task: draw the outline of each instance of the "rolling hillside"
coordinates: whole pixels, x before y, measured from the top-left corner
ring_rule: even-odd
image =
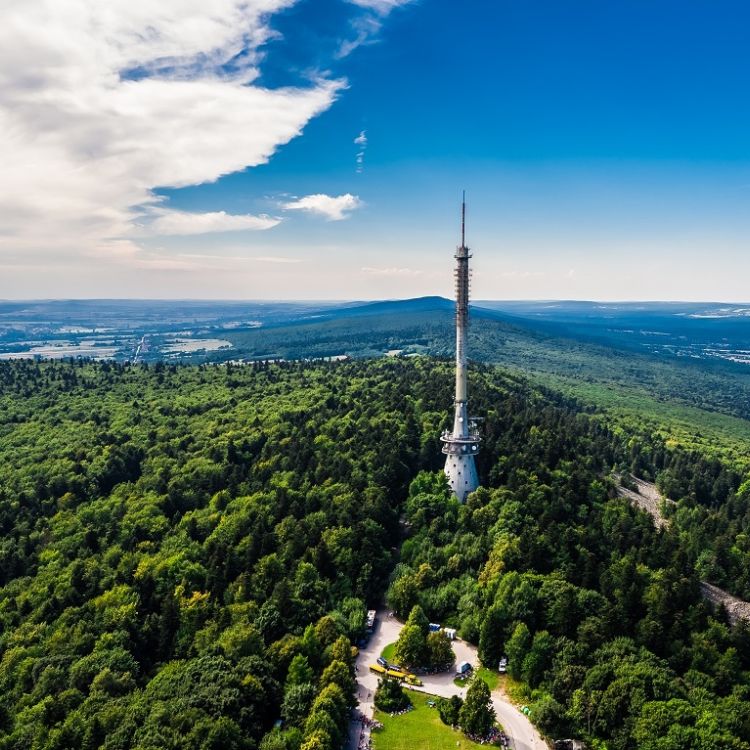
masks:
[[[609,341],[570,333],[562,322],[528,318],[475,306],[470,331],[470,352],[473,359],[524,371],[546,386],[570,394],[620,420],[640,422],[682,445],[699,447],[746,467],[750,431],[750,372],[745,365],[708,358],[692,358],[639,352],[614,337]],[[442,297],[429,297],[410,300],[373,303],[325,310],[325,319],[228,332],[225,337],[234,344],[230,354],[216,354],[215,360],[230,357],[253,359],[298,359],[349,356],[354,358],[393,355],[405,356],[423,354],[445,358],[454,356],[453,304]]]

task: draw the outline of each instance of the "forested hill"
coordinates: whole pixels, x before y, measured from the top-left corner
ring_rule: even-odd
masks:
[[[750,517],[750,488],[722,464],[674,448],[648,433],[617,430],[562,395],[534,386],[522,377],[484,366],[471,372],[473,409],[486,416],[480,471],[483,487],[464,508],[448,497],[442,475],[438,435],[449,419],[453,380],[451,364],[419,359],[238,366],[130,366],[82,362],[0,362],[0,750],[129,750],[335,750],[341,743],[352,698],[351,644],[363,634],[365,610],[385,593],[400,612],[419,600],[430,617],[457,625],[464,637],[477,641],[488,665],[506,648],[513,674],[533,688],[534,713],[549,734],[574,733],[615,749],[750,749],[750,642],[746,628],[732,629],[701,600],[696,564],[750,588],[744,532]],[[672,484],[688,516],[662,531],[616,495],[607,478],[612,470],[657,476]],[[699,536],[699,513],[713,524],[721,543]],[[284,730],[271,729],[281,716]]]
[[[521,318],[502,311],[472,306],[469,345],[472,359],[557,377],[592,396],[591,384],[604,384],[625,393],[738,417],[744,440],[750,436],[745,420],[750,419],[750,371],[747,366],[724,360],[692,356],[675,356],[665,350],[658,355],[625,343],[616,337],[586,335],[552,321]],[[390,351],[406,355],[423,354],[439,357],[453,357],[455,352],[454,304],[438,296],[410,300],[374,303],[320,312],[313,320],[296,320],[279,325],[226,332],[222,334],[232,345],[233,349],[206,355],[215,361],[240,358],[257,359],[298,359],[342,356],[375,357]],[[689,339],[689,331],[680,329],[680,340]]]

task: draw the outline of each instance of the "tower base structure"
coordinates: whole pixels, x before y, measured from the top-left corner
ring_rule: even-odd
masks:
[[[479,487],[479,482],[475,463],[474,456],[470,455],[464,456],[455,456],[449,455],[445,463],[444,471],[448,479],[449,484],[453,492],[461,503],[465,502],[468,495]]]
[[[479,450],[480,437],[475,422],[466,418],[466,402],[456,402],[456,418],[453,432],[447,430],[440,436],[443,444],[442,451],[446,456],[444,471],[448,479],[449,485],[459,501],[463,503],[468,495],[479,487],[479,481],[475,461],[475,457]]]

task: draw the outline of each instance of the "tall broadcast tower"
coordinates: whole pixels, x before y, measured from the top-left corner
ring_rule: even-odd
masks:
[[[452,431],[446,430],[441,437],[443,445],[442,452],[446,455],[445,472],[452,490],[460,502],[464,502],[468,494],[476,490],[479,485],[474,456],[478,453],[480,440],[475,421],[469,418],[467,406],[467,342],[469,303],[469,260],[471,256],[465,244],[465,193],[462,204],[461,244],[456,251],[456,380],[454,425]]]

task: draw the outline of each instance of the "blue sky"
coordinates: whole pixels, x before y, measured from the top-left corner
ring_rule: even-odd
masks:
[[[451,255],[457,240],[460,190],[468,193],[468,240],[474,251],[474,296],[482,298],[691,299],[747,301],[744,281],[750,271],[750,123],[748,25],[750,10],[741,2],[615,2],[391,0],[270,0],[271,12],[244,21],[260,41],[238,45],[215,17],[217,47],[233,50],[221,57],[221,75],[247,75],[239,84],[258,92],[258,101],[237,104],[237,116],[201,116],[218,71],[205,69],[206,53],[192,37],[164,38],[162,49],[139,51],[142,69],[173,95],[187,76],[197,92],[177,101],[182,118],[160,128],[163,111],[149,100],[147,112],[155,121],[124,175],[134,183],[133,194],[112,196],[113,207],[123,215],[108,231],[85,228],[89,251],[75,237],[75,220],[43,244],[15,227],[5,235],[22,241],[0,244],[0,268],[6,262],[0,297],[78,296],[248,298],[380,298],[452,293]],[[270,123],[264,121],[265,92],[289,91],[296,87]],[[179,43],[186,46],[191,68],[154,72],[153,59],[178,59]],[[81,129],[69,160],[96,161],[96,148],[79,143]],[[102,149],[106,156],[130,147],[114,129]],[[263,146],[239,141],[267,127]],[[115,58],[110,64],[121,76],[125,66]],[[108,216],[106,201],[92,212]],[[235,12],[232,0],[221,0],[227,12]],[[139,86],[139,106],[150,92]]]

